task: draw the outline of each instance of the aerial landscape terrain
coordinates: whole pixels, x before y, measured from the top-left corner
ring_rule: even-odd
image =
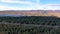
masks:
[[[0,0],[0,34],[60,34],[60,0]]]
[[[59,13],[60,15],[60,10],[8,10],[4,11],[0,11],[0,34],[60,34],[60,17]]]

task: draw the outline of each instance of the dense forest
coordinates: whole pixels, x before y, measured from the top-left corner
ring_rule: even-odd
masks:
[[[31,24],[44,25],[59,25],[60,27],[60,18],[49,16],[48,17],[44,16],[22,16],[24,17],[20,16],[22,17],[0,17],[0,22],[13,23],[26,24]]]
[[[0,17],[0,34],[60,34],[60,18],[53,16],[55,17],[51,16],[26,16],[14,17],[7,16],[3,17]]]

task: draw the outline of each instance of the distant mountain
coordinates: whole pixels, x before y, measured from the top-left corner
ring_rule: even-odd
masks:
[[[0,16],[10,16],[15,17],[22,16],[24,15],[20,15],[10,14],[0,14]]]
[[[3,11],[0,11],[0,16],[55,16],[60,17],[60,10],[7,10]]]

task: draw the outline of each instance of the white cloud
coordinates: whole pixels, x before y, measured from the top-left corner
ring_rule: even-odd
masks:
[[[0,0],[0,2],[12,3],[16,3],[23,4],[35,4],[32,2],[25,1],[23,0],[24,1],[19,0]]]
[[[59,4],[47,4],[43,5],[44,10],[60,10],[60,8]]]
[[[41,5],[36,4],[32,5],[28,7],[22,7],[16,8],[18,7],[12,7],[0,5],[0,10],[60,10],[60,6],[56,5],[56,7],[54,4],[54,6],[50,4],[51,5],[45,4],[47,5]]]
[[[35,3],[26,1],[22,0],[24,1],[18,0],[0,0],[2,2],[12,3],[16,3],[27,4],[30,6],[28,7],[13,7],[0,5],[0,10],[60,10],[60,5],[58,4],[39,4],[39,1],[41,0],[35,0],[38,2]]]
[[[29,7],[26,8],[26,7],[21,8],[23,7],[16,8],[18,7],[12,7],[0,5],[0,11],[3,10],[31,10],[36,8],[32,7],[31,8]]]
[[[0,10],[18,10],[18,8],[12,7],[11,7],[0,5]]]

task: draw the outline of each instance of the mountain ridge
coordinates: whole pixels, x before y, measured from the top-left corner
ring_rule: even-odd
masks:
[[[19,15],[30,16],[55,16],[60,17],[60,10],[6,10],[4,11],[0,11],[0,14],[12,14]]]

